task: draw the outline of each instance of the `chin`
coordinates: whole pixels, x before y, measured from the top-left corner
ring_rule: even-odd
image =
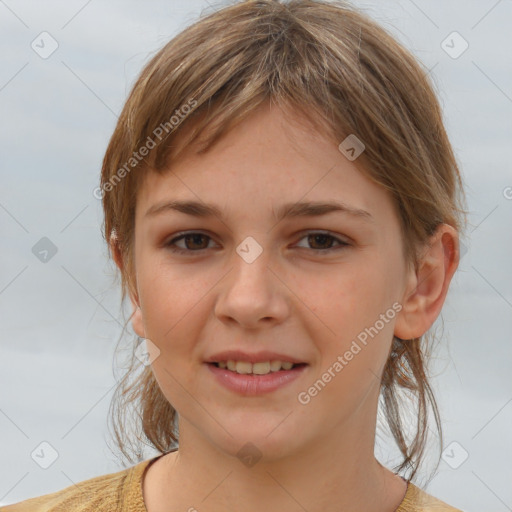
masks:
[[[274,422],[274,426],[270,429],[259,430],[255,428],[244,430],[238,434],[229,429],[229,431],[234,437],[226,436],[220,442],[216,443],[219,450],[240,460],[243,464],[250,468],[258,462],[273,462],[284,459],[293,454],[296,450],[300,450],[300,442],[284,429],[278,434],[276,429],[272,434],[268,435],[276,425]]]

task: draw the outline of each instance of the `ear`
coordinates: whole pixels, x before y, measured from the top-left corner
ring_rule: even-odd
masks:
[[[407,279],[407,284],[401,301],[402,309],[399,313],[395,324],[394,335],[400,339],[407,340],[420,337],[428,330],[435,321],[441,311],[452,278],[459,264],[459,243],[458,232],[451,225],[441,224],[429,240],[418,263],[418,269],[411,269]]]
[[[142,315],[142,310],[141,310],[138,296],[136,292],[130,290],[129,293],[130,300],[133,308],[133,312],[131,318],[132,325],[135,333],[142,338],[146,338]],[[119,244],[119,241],[115,232],[113,231],[110,238],[110,246],[112,255],[115,262],[122,274],[124,269],[122,255]]]

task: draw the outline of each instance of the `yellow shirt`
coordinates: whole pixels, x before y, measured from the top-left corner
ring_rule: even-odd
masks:
[[[0,512],[143,512],[147,512],[143,499],[142,488],[142,479],[145,469],[154,461],[164,455],[160,455],[124,470],[92,478],[53,493],[29,499],[10,505],[0,507]],[[403,500],[395,512],[463,512],[433,497],[420,489],[409,481],[406,492]]]

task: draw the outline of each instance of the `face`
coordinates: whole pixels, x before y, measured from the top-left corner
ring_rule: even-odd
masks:
[[[234,454],[249,441],[270,457],[285,456],[332,436],[339,436],[349,428],[375,430],[371,419],[376,411],[381,373],[389,352],[397,316],[407,279],[398,217],[387,192],[364,176],[338,149],[337,144],[304,125],[293,123],[278,108],[260,108],[204,155],[198,156],[190,146],[163,176],[150,172],[137,195],[134,248],[137,296],[132,299],[141,306],[132,319],[136,334],[149,340],[161,351],[151,366],[161,390],[180,416],[180,429],[222,451]],[[205,360],[224,350],[238,350],[251,354],[270,350],[306,364],[292,381],[272,391],[248,396],[224,387]],[[288,204],[297,208],[302,202],[342,204],[360,212],[334,211],[318,214],[280,216]],[[218,214],[199,216],[160,206],[171,201],[196,201],[217,207]]]

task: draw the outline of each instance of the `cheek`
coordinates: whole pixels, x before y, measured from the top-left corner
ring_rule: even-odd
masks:
[[[366,264],[362,265],[340,266],[337,271],[332,270],[324,276],[315,276],[314,281],[314,286],[303,287],[302,296],[304,302],[324,325],[323,328],[328,327],[327,334],[334,340],[348,340],[355,336],[370,323],[372,324],[389,305],[385,305],[386,287],[382,273],[376,270],[375,265]]]
[[[146,273],[139,273],[141,294],[144,307],[144,319],[146,336],[159,348],[159,355],[152,363],[153,374],[165,398],[178,410],[187,412],[191,407],[190,395],[199,396],[197,373],[200,358],[198,341],[204,328],[204,323],[208,316],[206,308],[211,307],[205,292],[213,286],[205,283],[203,279],[190,277],[169,268],[152,266]]]
[[[186,344],[190,347],[190,341],[201,327],[198,315],[207,302],[207,297],[203,297],[213,284],[205,282],[204,278],[194,277],[169,266],[148,266],[139,272],[139,287],[143,309],[146,333],[162,351],[172,350],[178,350]]]
[[[377,259],[370,264],[368,260],[358,265],[342,268],[321,280],[317,280],[313,291],[307,295],[305,302],[313,305],[311,309],[321,322],[314,321],[317,326],[311,334],[311,339],[316,341],[321,357],[319,370],[320,375],[329,368],[337,375],[333,389],[339,387],[338,392],[343,394],[343,389],[359,389],[359,395],[379,373],[387,358],[392,338],[395,314],[393,307],[391,283],[393,277],[382,261]],[[337,372],[332,368],[338,359],[338,355],[342,357],[342,370]]]

